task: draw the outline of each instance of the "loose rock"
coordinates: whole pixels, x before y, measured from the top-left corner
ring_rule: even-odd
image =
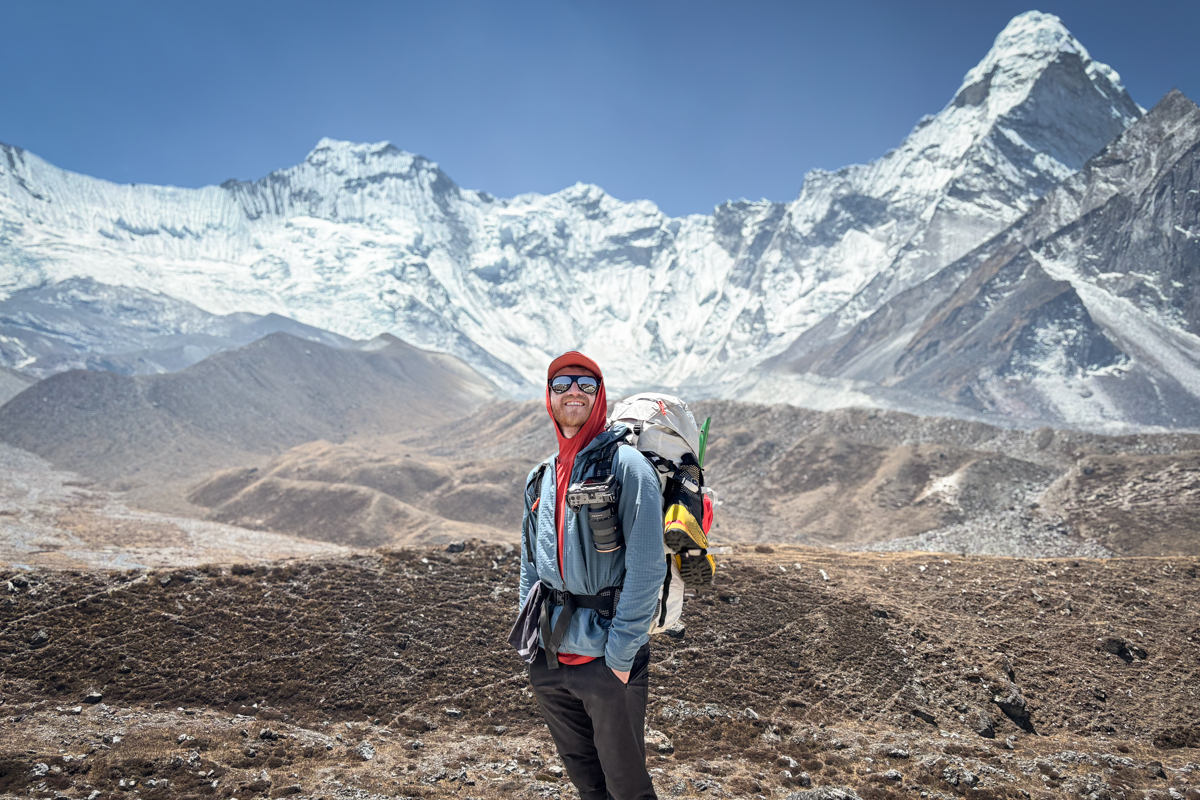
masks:
[[[786,800],[862,800],[860,796],[853,790],[847,787],[818,787],[820,788],[806,790],[789,794]]]
[[[972,709],[968,714],[966,719],[967,723],[974,732],[981,737],[991,739],[995,739],[995,732],[993,722],[991,716],[986,712],[980,709]]]
[[[1035,732],[1031,720],[1026,701],[1018,687],[1008,679],[1004,679],[1001,683],[993,687],[993,701],[1007,717],[1024,730],[1031,733]]]
[[[675,750],[674,745],[664,732],[652,729],[647,729],[645,737],[646,746],[663,755],[673,754]]]

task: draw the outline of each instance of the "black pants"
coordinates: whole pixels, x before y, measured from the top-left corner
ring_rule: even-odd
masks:
[[[645,644],[636,654],[628,684],[622,684],[601,657],[577,666],[563,665],[553,671],[547,667],[544,651],[540,649],[529,670],[531,684],[540,708],[569,776],[579,792],[581,800],[656,800],[656,795],[645,765],[645,714],[648,692],[649,645]]]

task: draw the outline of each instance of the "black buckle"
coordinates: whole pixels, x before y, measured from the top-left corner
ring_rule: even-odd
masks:
[[[595,597],[602,602],[598,603],[599,607],[595,609],[600,617],[606,620],[611,620],[614,616],[621,592],[621,587],[611,586],[601,590]]]
[[[610,620],[614,618],[621,591],[621,586],[610,586],[603,589],[595,595],[590,596],[580,595],[571,595],[563,590],[549,589],[545,601],[548,606],[567,606],[569,598],[574,598],[574,607],[595,610],[600,617],[606,620]]]

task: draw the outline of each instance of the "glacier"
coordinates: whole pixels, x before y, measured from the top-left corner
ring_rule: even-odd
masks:
[[[792,202],[726,202],[709,214],[670,218],[649,201],[622,202],[593,185],[579,184],[549,195],[527,194],[507,199],[457,186],[434,162],[385,142],[366,144],[322,139],[301,164],[260,178],[195,189],[112,183],[59,169],[20,147],[0,145],[0,297],[77,277],[177,298],[213,314],[276,314],[353,339],[368,339],[386,331],[418,346],[459,356],[515,396],[536,393],[547,360],[566,349],[583,349],[603,364],[615,389],[689,386],[693,392],[727,392],[810,330],[838,336],[1012,224],[1143,114],[1111,67],[1095,61],[1056,16],[1029,11],[1012,19],[942,111],[922,118],[899,146],[870,164],[809,173]]]

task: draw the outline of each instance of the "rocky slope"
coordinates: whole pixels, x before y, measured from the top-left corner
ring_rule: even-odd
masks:
[[[852,549],[904,549],[1029,557],[1106,557],[1116,555],[1200,555],[1191,520],[1200,512],[1196,483],[1200,436],[1177,433],[1114,437],[1076,431],[1018,430],[959,420],[866,410],[819,412],[787,406],[716,401],[693,404],[695,414],[714,418],[705,478],[721,500],[712,537],[720,546],[733,542],[794,543]],[[531,467],[555,449],[543,403],[488,404],[464,419],[418,433],[354,438],[342,444],[319,442],[299,446],[256,468],[220,471],[188,489],[188,499],[212,520],[350,544],[437,540],[426,515],[457,525],[487,526],[493,537],[516,542],[521,518],[521,487]]]
[[[1010,224],[1142,114],[1110,67],[1095,61],[1056,17],[1031,11],[1012,20],[942,111],[921,120],[901,145],[870,164],[807,175],[798,198],[788,203],[727,202],[709,215],[670,220],[650,202],[621,202],[594,186],[578,185],[557,193],[502,199],[456,186],[434,163],[388,144],[360,145],[323,139],[301,165],[256,180],[194,190],[147,186],[119,186],[59,170],[21,149],[4,145],[0,169],[0,291],[14,291],[83,274],[106,283],[162,292],[214,312],[277,313],[357,339],[389,330],[415,345],[454,353],[512,392],[528,391],[550,356],[573,346],[601,359],[615,387],[696,382],[712,392],[832,315],[834,328],[851,324]]]
[[[800,800],[915,798],[1200,798],[1198,568],[1196,558],[1040,562],[1009,559],[847,554],[762,546],[723,555],[714,586],[687,601],[683,629],[654,639],[650,676],[648,763],[660,797],[765,797]],[[518,565],[513,549],[469,543],[461,552],[414,550],[279,565],[100,573],[11,573],[0,609],[0,693],[0,793],[25,797],[140,797],[543,798],[572,796],[529,691],[521,662],[502,639],[512,618]]]
[[[868,381],[917,394],[931,394],[975,409],[1070,424],[1137,421],[1168,427],[1200,427],[1200,306],[1195,288],[1200,277],[1200,107],[1175,91],[1007,230],[832,338],[830,329],[808,331],[772,364],[777,368]]]

